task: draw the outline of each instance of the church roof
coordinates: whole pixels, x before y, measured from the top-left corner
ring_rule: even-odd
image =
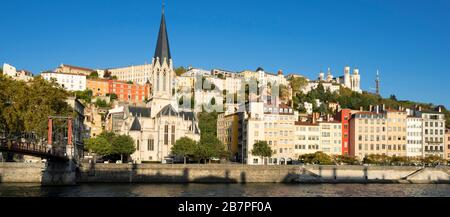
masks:
[[[166,58],[168,62],[171,58],[171,55],[170,50],[168,37],[166,25],[164,10],[163,10],[160,27],[157,43],[157,44],[154,57],[156,62],[156,58],[158,57],[160,61],[161,66],[163,62],[163,60]]]
[[[161,110],[157,115],[157,117],[166,116],[178,116],[178,112],[174,109],[172,105],[171,106],[170,104],[166,106],[162,109]]]
[[[181,111],[180,113],[179,111],[179,115],[184,118],[185,121],[192,121],[192,120],[196,121],[196,118],[194,113],[192,112]]]
[[[151,117],[151,108],[142,107],[138,107],[130,106],[129,108],[129,112],[133,115],[131,116],[140,117],[147,117],[147,118]]]
[[[141,131],[142,128],[140,123],[138,117],[135,117],[135,118],[130,129],[130,131]]]

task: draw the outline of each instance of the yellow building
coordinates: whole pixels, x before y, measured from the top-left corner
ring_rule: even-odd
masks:
[[[407,134],[406,126],[407,113],[402,111],[392,110],[386,110],[387,117],[386,115],[387,121],[387,156],[406,156],[407,152],[406,148],[407,142],[406,138]]]
[[[450,129],[446,129],[445,138],[445,159],[450,160]]]
[[[325,122],[319,122],[320,130],[320,143],[321,151],[329,155],[342,155],[342,123],[338,121],[327,121]]]
[[[64,64],[62,64],[57,68],[56,67],[55,72],[60,73],[74,74],[81,75],[85,75],[89,76],[91,73],[95,71],[95,70],[92,69],[75,66],[68,65]]]
[[[239,117],[237,113],[229,115],[223,113],[218,115],[217,128],[217,136],[220,141],[225,145],[227,149],[232,155],[233,160],[237,162],[239,150],[238,144],[239,126]]]
[[[362,159],[366,156],[371,155],[406,156],[406,134],[407,136],[406,127],[407,112],[392,110],[388,110],[383,112],[359,112],[353,115],[352,119],[350,121],[350,155]]]

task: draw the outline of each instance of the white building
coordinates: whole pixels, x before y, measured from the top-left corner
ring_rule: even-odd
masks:
[[[48,73],[42,73],[41,75],[45,80],[49,81],[53,80],[64,88],[69,91],[82,91],[86,90],[86,75],[78,74],[58,73],[50,72],[46,72]]]
[[[318,123],[303,122],[295,122],[295,128],[296,126],[295,135],[295,153],[297,158],[301,155],[315,153],[322,150],[320,146],[320,140],[321,134],[320,127]]]
[[[320,145],[321,151],[329,155],[341,155],[342,153],[342,123],[338,121],[326,121],[322,122],[319,122],[320,132]]]
[[[423,147],[425,157],[430,156],[438,156],[444,159],[444,146],[445,140],[444,142],[445,134],[445,116],[442,112],[426,111],[417,111],[417,117],[421,117],[423,122]]]
[[[423,124],[422,118],[418,117],[409,116],[406,121],[407,127],[407,136],[406,155],[409,157],[421,157],[424,155],[423,150],[423,128],[422,124]]]
[[[104,73],[107,71],[112,74],[110,75],[112,76],[116,76],[119,81],[124,81],[126,82],[131,81],[137,84],[142,85],[146,84],[148,80],[149,81],[152,81],[152,74],[154,65],[152,64],[144,64],[142,65],[137,65],[125,67],[118,68],[106,69]]]
[[[24,70],[15,70],[17,69],[13,66],[5,63],[3,65],[3,74],[10,77],[15,80],[28,82],[29,81],[33,79],[33,75],[31,72]]]

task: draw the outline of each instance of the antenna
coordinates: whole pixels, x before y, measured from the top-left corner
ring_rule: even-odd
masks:
[[[162,0],[162,12],[164,15],[165,7],[165,2],[166,1]]]

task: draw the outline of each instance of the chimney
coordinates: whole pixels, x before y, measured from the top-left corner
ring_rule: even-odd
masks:
[[[376,113],[379,114],[380,112],[380,106],[378,104],[376,107]]]
[[[361,105],[360,109],[361,113],[363,111],[363,107]]]
[[[422,106],[419,106],[418,110],[421,111],[422,111]]]
[[[369,111],[372,112],[373,112],[373,105],[370,105],[369,107]]]
[[[438,112],[441,113],[442,113],[442,107],[440,106],[438,106]]]
[[[316,122],[316,113],[313,113],[312,116],[312,124],[315,124]]]
[[[384,103],[382,106],[382,111],[384,112],[386,109],[386,105]]]

